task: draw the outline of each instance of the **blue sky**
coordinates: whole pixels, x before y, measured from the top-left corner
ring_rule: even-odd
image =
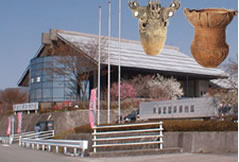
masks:
[[[0,0],[0,83],[0,89],[3,89],[11,87],[17,87],[17,82],[28,65],[31,58],[35,55],[41,44],[41,32],[48,32],[50,28],[68,30],[96,34],[98,33],[98,6],[102,6],[103,25],[102,34],[107,35],[107,6],[108,0]],[[184,8],[196,9],[207,8],[224,8],[238,10],[238,0],[181,0],[181,7],[169,21],[168,31],[166,44],[179,47],[181,51],[191,56],[190,49],[191,42],[193,38],[193,28],[186,19],[186,18],[183,12]],[[137,20],[132,14],[128,7],[128,0],[122,0],[122,38],[133,40],[139,40]],[[236,59],[236,55],[238,52],[238,17],[234,17],[233,22],[227,26],[227,42],[230,46],[230,50],[228,58]],[[112,35],[116,37],[118,36],[118,0],[112,0]],[[161,0],[162,6],[168,6],[173,0]],[[145,5],[149,0],[138,0],[141,5]]]

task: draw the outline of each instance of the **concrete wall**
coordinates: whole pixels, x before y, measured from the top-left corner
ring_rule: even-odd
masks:
[[[165,132],[164,135],[164,148],[173,148],[177,147],[182,148],[183,152],[204,153],[237,153],[238,151],[238,132]],[[92,150],[91,146],[92,144],[91,138],[92,139],[93,138],[91,134],[87,133],[80,133],[78,134],[72,134],[65,138],[67,138],[67,139],[84,140],[88,140],[89,142],[89,149]],[[150,149],[157,148],[160,146],[156,145],[145,145],[143,146],[129,147],[129,146],[120,148],[118,147],[119,148],[100,149],[106,151],[119,150],[128,149],[126,150],[139,149]],[[114,143],[123,142],[121,141],[114,141]],[[135,142],[131,140],[130,140],[127,142]],[[134,134],[137,135],[141,135],[139,134]],[[148,138],[146,141],[149,140]]]
[[[88,110],[77,110],[77,111],[57,112],[39,114],[34,114],[34,113],[29,115],[25,113],[23,115],[22,128],[22,132],[33,131],[34,131],[34,127],[37,122],[42,121],[50,120],[54,120],[54,127],[56,134],[58,134],[67,130],[70,130],[76,127],[87,124],[89,123],[88,112]],[[8,125],[8,116],[4,115],[5,116],[0,116],[0,136],[6,136],[6,133]],[[107,112],[108,111],[105,110],[101,111],[101,123],[106,123],[107,121]],[[112,111],[111,114],[111,118],[116,120],[117,113],[116,111]],[[16,133],[17,127],[17,118],[15,114],[15,131]],[[115,122],[115,120],[111,121]]]
[[[211,153],[221,153],[230,152],[237,153],[238,151],[238,132],[165,132],[164,135],[165,135],[164,140],[164,146],[165,148],[176,147],[182,147],[184,152],[192,152],[196,153],[200,152]]]
[[[164,147],[166,148],[179,147],[183,148],[183,152],[207,152],[211,153],[238,152],[238,132],[164,132]],[[22,126],[23,131],[30,131],[34,130],[34,126],[38,121],[45,120],[54,120],[54,124],[55,128],[57,134],[80,126],[89,123],[88,116],[88,110],[79,110],[77,111],[63,112],[59,112],[40,114],[29,114],[31,115],[24,114],[23,119],[23,128]],[[8,123],[7,118],[9,116],[0,116],[0,136],[6,136],[7,124]],[[107,111],[102,111],[101,118],[101,123],[106,123]],[[117,112],[112,112],[111,117],[116,120]],[[82,139],[78,136],[76,136],[75,139]],[[91,136],[86,136],[85,139]]]

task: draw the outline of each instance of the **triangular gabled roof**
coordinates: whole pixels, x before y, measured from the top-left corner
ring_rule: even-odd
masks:
[[[200,65],[191,57],[179,51],[179,49],[175,47],[165,45],[161,53],[156,56],[152,56],[146,55],[139,41],[121,39],[121,45],[119,47],[118,38],[112,38],[109,44],[110,50],[109,48],[110,54],[110,61],[111,65],[118,66],[119,62],[119,48],[120,48],[120,56],[121,66],[124,67],[144,69],[161,71],[168,72],[197,75],[208,77],[209,79],[225,77],[224,72],[217,68],[205,68]],[[60,30],[53,30],[55,33],[55,39],[59,39],[63,41],[69,45],[80,50],[82,41],[88,42],[94,39],[98,40],[98,35],[89,34],[77,32],[68,31]],[[24,75],[17,84],[22,87],[23,80],[27,77],[28,73],[26,71]],[[108,64],[107,59],[101,64]],[[37,57],[41,57],[41,53],[34,56]],[[108,48],[109,47],[105,47],[107,52]],[[96,62],[97,64],[97,60],[93,60]]]

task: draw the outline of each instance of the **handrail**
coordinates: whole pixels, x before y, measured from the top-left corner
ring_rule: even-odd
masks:
[[[102,126],[97,126],[92,128],[95,129],[100,129],[111,128],[115,128],[130,127],[144,126],[149,125],[160,125],[161,124],[162,126],[163,122],[161,120],[160,122],[156,122],[146,123],[138,123],[130,124],[116,125]]]
[[[123,131],[125,130],[120,131],[116,131],[106,132],[92,133],[92,135],[100,135],[115,134],[119,134],[132,133],[147,132],[164,131],[163,130],[163,128],[157,128],[153,129],[149,129],[137,130],[131,130]]]
[[[1,135],[0,140],[3,144],[5,144],[9,143],[9,137],[7,136],[2,136]]]
[[[70,141],[66,140],[49,140],[33,139],[23,139],[23,142],[28,142],[34,144],[32,143],[37,144],[53,145],[55,146],[59,145],[60,146],[70,146],[74,147],[81,148],[84,146],[84,149],[86,149],[85,145],[84,144],[89,141],[85,141],[73,140],[75,141],[69,140]]]
[[[30,131],[28,132],[24,132],[16,134],[13,134],[14,137],[17,136],[15,137],[19,136],[33,133],[36,131]]]
[[[23,145],[22,144],[22,140],[27,138],[28,139],[47,139],[51,138],[55,136],[55,134],[54,130],[47,130],[49,131],[44,131],[31,133],[27,134],[24,135],[19,137],[19,146]]]
[[[8,137],[11,137],[9,138],[9,142],[11,145],[14,141],[15,142],[19,141],[21,135],[22,136],[23,136],[34,133],[36,131],[30,131],[28,132],[24,132],[17,134],[12,134]]]
[[[93,130],[92,137],[93,135],[92,144],[93,152],[96,153],[98,147],[99,148],[106,147],[127,146],[143,145],[158,144],[160,149],[163,149],[163,122],[159,121],[161,122],[142,123],[130,124],[119,125],[99,126],[93,127],[94,132]],[[152,126],[149,128],[145,128],[140,126]],[[120,129],[113,130],[108,128],[118,128]],[[99,138],[96,137],[101,136],[104,135],[103,137]],[[121,128],[125,128],[122,131]],[[119,141],[123,141],[120,144]],[[107,130],[102,130],[102,129],[106,129]],[[135,133],[139,133],[140,134],[135,134]],[[113,137],[109,136],[113,135]],[[133,131],[132,129],[133,126]]]
[[[93,139],[91,140],[94,141],[107,141],[122,140],[137,139],[145,138],[143,139],[148,138],[153,138],[164,137],[161,135],[146,135],[144,136],[134,136],[120,137],[105,138]]]
[[[93,147],[107,147],[122,146],[137,145],[140,145],[145,144],[143,145],[148,144],[161,144],[164,142],[160,141],[156,141],[152,142],[151,141],[149,142],[145,142],[135,143],[137,142],[133,143],[121,143],[107,144],[101,144],[93,145]]]
[[[49,131],[45,131],[30,133],[22,136],[22,138],[35,138],[38,134],[39,136],[44,135],[48,133],[53,135],[52,136],[53,138],[54,134],[54,130],[47,130]]]
[[[54,146],[56,147],[56,151],[58,154],[59,150],[59,147],[64,147],[64,151],[65,155],[67,152],[67,148],[74,148],[74,155],[76,156],[78,155],[77,150],[78,149],[82,149],[81,156],[82,157],[84,156],[85,152],[88,148],[88,141],[84,140],[83,141],[75,140],[56,140],[48,139],[50,140],[36,139],[30,139],[26,138],[22,139],[23,146],[28,146],[29,148],[31,144],[33,149],[37,144],[37,149],[39,149],[41,144],[43,152],[45,150],[45,146],[48,146],[48,151],[51,151],[51,147]]]

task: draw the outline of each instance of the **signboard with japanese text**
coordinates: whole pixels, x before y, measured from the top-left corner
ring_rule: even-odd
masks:
[[[17,104],[13,105],[13,110],[14,112],[21,111],[25,111],[38,110],[39,109],[39,105],[36,101],[36,103],[31,103]]]

